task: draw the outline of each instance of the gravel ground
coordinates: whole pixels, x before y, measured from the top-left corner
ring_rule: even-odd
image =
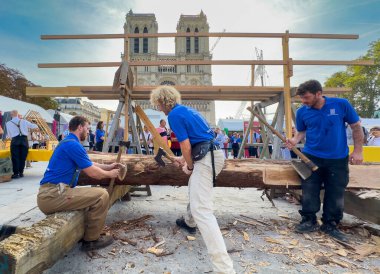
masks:
[[[215,213],[224,236],[237,273],[380,273],[380,260],[376,254],[360,256],[353,251],[340,245],[319,232],[307,235],[293,233],[294,226],[299,220],[298,210],[299,206],[284,199],[280,198],[274,200],[276,207],[273,207],[269,201],[261,199],[261,192],[253,189],[216,188],[214,193]],[[199,232],[195,235],[195,239],[189,240],[185,231],[177,229],[175,219],[184,213],[187,203],[187,187],[178,188],[161,186],[152,186],[152,197],[147,197],[142,193],[128,202],[119,201],[111,209],[107,218],[107,231],[115,236],[116,240],[113,245],[94,253],[84,253],[79,250],[79,243],[69,254],[44,273],[204,273],[211,273],[212,269],[203,240]],[[353,247],[367,243],[374,244],[377,238],[371,237],[365,229],[354,226],[360,221],[346,214],[344,219],[345,231],[350,238]],[[159,256],[146,251],[157,245]]]

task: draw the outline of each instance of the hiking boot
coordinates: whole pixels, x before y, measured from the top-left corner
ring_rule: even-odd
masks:
[[[305,233],[317,231],[319,228],[319,227],[318,223],[314,220],[315,221],[308,219],[303,219],[300,224],[296,225],[295,230],[298,233]]]
[[[344,233],[340,232],[335,225],[327,224],[322,224],[322,226],[320,228],[321,231],[338,240],[344,242],[349,242],[348,238],[347,237]]]
[[[103,248],[108,246],[113,243],[114,240],[112,236],[108,235],[104,235],[106,236],[103,236],[97,240],[93,241],[87,241],[83,240],[81,248],[81,250],[87,252],[87,251],[91,251]]]
[[[185,218],[179,218],[181,219],[177,219],[176,222],[177,226],[178,226],[184,229],[190,234],[196,234],[196,227],[191,227],[187,225],[184,219]]]
[[[24,175],[25,174],[21,173],[19,175],[20,178],[24,177]]]
[[[10,177],[13,179],[16,179],[20,177],[19,174],[14,174]]]

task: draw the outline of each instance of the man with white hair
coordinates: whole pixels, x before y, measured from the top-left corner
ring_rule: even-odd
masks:
[[[175,134],[180,145],[182,157],[175,157],[177,165],[182,167],[184,173],[190,175],[188,186],[189,188],[189,203],[187,209],[187,214],[182,218],[176,220],[176,224],[180,227],[185,229],[191,234],[196,233],[196,226],[198,227],[205,242],[213,267],[215,273],[235,273],[233,267],[233,263],[227,252],[223,237],[216,219],[213,213],[212,192],[216,177],[222,170],[224,163],[224,156],[222,151],[213,143],[214,133],[205,120],[197,111],[193,109],[180,104],[180,94],[173,86],[161,86],[151,92],[150,98],[152,105],[156,106],[167,115],[170,127]]]
[[[7,133],[8,137],[11,138],[11,144],[10,149],[13,168],[13,174],[11,177],[14,179],[24,177],[24,171],[26,159],[28,152],[29,147],[28,142],[28,129],[34,129],[38,128],[38,126],[24,119],[20,119],[17,110],[12,110],[11,115],[12,119],[6,123]]]

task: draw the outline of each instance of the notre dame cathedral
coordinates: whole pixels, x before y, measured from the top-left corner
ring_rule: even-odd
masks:
[[[158,38],[131,38],[129,46],[129,60],[150,61],[189,60],[210,60],[212,57],[209,50],[209,37],[175,37],[175,53],[158,53]],[[164,65],[162,66],[155,66],[137,67],[136,82],[138,86],[175,85],[212,85],[211,65]],[[124,26],[124,30],[125,34],[132,33],[158,33],[158,26],[155,15],[151,13],[143,14],[133,13],[131,9],[126,16],[126,22]],[[209,28],[206,15],[201,11],[199,15],[181,15],[177,25],[177,32],[209,32]],[[203,100],[184,100],[182,103],[199,111],[207,120],[211,126],[215,126],[215,101]],[[150,101],[137,101],[144,109],[151,108]]]

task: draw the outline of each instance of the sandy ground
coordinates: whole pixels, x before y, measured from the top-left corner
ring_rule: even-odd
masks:
[[[261,191],[250,189],[216,188],[214,192],[215,212],[237,273],[380,273],[380,259],[375,253],[358,255],[356,251],[339,244],[319,232],[307,235],[297,234],[293,232],[294,225],[299,222],[298,205],[281,198],[274,199],[275,207],[266,199],[261,199]],[[85,253],[79,250],[80,244],[44,273],[198,273],[212,273],[212,268],[208,258],[206,248],[199,231],[193,240],[189,240],[185,231],[177,229],[174,221],[185,212],[187,201],[187,187],[180,188],[160,186],[152,186],[152,196],[148,197],[143,193],[137,196],[133,196],[131,201],[119,201],[111,208],[107,218],[107,231],[115,236],[116,240],[111,246],[97,252]],[[380,238],[373,237],[364,229],[355,225],[362,222],[351,216],[344,215],[344,229],[351,241],[350,245],[356,248],[362,244],[363,248],[374,245]],[[0,185],[0,193],[12,187],[15,194],[27,193],[30,201],[33,190],[27,190],[39,181],[35,174],[37,169],[43,170],[45,164],[37,163],[34,168],[27,171],[24,179]],[[9,219],[13,219],[12,224],[27,226],[45,217],[35,206],[30,205],[30,209]],[[146,251],[158,244],[159,257]],[[0,213],[5,211],[5,205],[1,202]]]

